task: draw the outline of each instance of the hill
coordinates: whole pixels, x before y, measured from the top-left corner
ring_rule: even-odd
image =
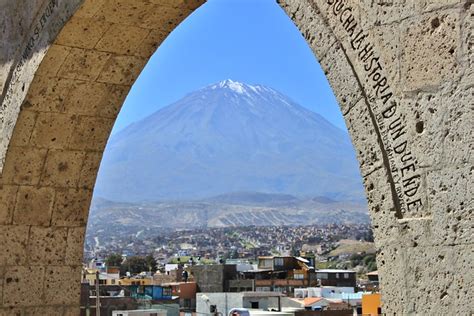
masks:
[[[134,235],[139,232],[145,232],[152,235],[162,231],[186,229],[222,227],[261,226],[302,225],[342,223],[368,223],[369,219],[365,203],[334,201],[330,203],[326,201],[319,202],[312,198],[302,199],[286,195],[270,194],[255,192],[248,192],[243,195],[246,199],[242,201],[238,200],[240,193],[225,195],[233,198],[229,199],[219,196],[201,200],[150,202],[138,203],[130,203],[114,202],[102,199],[94,199],[92,203],[87,233],[89,238],[99,237],[101,240],[105,237]],[[249,196],[253,197],[254,202],[250,202]]]

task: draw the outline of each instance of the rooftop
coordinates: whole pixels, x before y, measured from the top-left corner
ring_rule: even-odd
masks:
[[[267,292],[261,291],[263,292],[240,292],[242,293],[244,297],[270,297],[287,296],[279,292]]]
[[[316,270],[317,273],[355,273],[355,271],[350,270],[334,269],[319,269],[321,270]]]
[[[314,304],[319,301],[323,300],[323,298],[321,297],[307,297],[309,298],[305,298],[303,301],[305,307],[308,306],[310,306]]]

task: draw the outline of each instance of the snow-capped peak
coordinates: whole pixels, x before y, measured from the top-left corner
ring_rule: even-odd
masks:
[[[236,81],[230,79],[226,79],[205,88],[214,90],[215,89],[228,89],[238,94],[246,95],[247,97],[251,97],[252,95],[264,93],[268,93],[277,94],[275,90],[266,86],[258,84],[252,85]]]
[[[226,87],[236,92],[241,94],[245,92],[245,84],[227,79],[229,80],[224,81],[225,83],[225,87]]]
[[[218,83],[219,87],[228,87],[233,84],[240,84],[239,82],[231,80],[232,79],[227,79],[223,80]]]
[[[246,85],[246,84],[231,80],[232,79],[227,79],[213,85],[210,87],[211,89],[222,88],[227,88],[237,93],[242,94],[247,94],[246,88],[250,88],[251,86]]]

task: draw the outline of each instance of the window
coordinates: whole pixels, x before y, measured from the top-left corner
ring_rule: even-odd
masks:
[[[304,274],[300,273],[295,273],[294,275],[294,279],[297,280],[303,280],[304,278]]]
[[[172,289],[170,288],[163,288],[163,296],[171,296],[172,294]]]
[[[284,287],[274,287],[274,292],[286,293],[286,288]]]
[[[256,302],[251,302],[251,308],[254,309],[258,309],[259,307],[259,302],[258,301]]]
[[[328,273],[317,273],[317,278],[320,279],[328,279]]]
[[[187,308],[191,308],[191,299],[184,299],[183,306],[183,307]]]
[[[271,268],[272,266],[272,260],[270,259],[262,259],[260,262],[261,269],[262,268]]]
[[[347,279],[349,278],[349,273],[344,273],[344,278]]]
[[[283,266],[284,264],[284,259],[282,258],[275,258],[274,261],[275,266]]]
[[[336,278],[339,279],[339,273],[336,273]]]

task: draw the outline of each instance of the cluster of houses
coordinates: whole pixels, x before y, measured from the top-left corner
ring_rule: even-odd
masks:
[[[376,272],[369,275],[369,280],[362,284],[358,283],[355,272],[350,270],[323,269],[315,270],[313,262],[304,257],[282,256],[260,256],[255,264],[237,260],[219,264],[206,265],[194,264],[168,264],[164,272],[150,273],[144,272],[134,276],[121,277],[117,268],[107,266],[101,260],[94,260],[84,269],[81,302],[83,315],[96,315],[97,306],[100,306],[101,316],[108,315],[124,316],[128,315],[145,316],[198,316],[203,315],[216,316],[220,315],[261,316],[265,315],[280,316],[353,315],[380,315],[380,296],[377,292],[378,280]]]
[[[208,228],[163,232],[154,237],[143,234],[133,234],[133,237],[125,231],[120,230],[112,232],[101,232],[93,238],[90,235],[86,245],[85,255],[88,259],[114,252],[126,254],[130,256],[138,255],[143,256],[153,253],[159,264],[166,264],[176,255],[198,257],[218,263],[223,258],[253,259],[259,256],[279,254],[284,255],[293,255],[292,250],[295,249],[313,253],[321,259],[320,255],[330,251],[340,239],[364,240],[371,239],[370,224],[328,224],[326,225],[285,226],[264,226],[260,227],[250,226],[246,227]],[[100,240],[100,246],[97,246],[97,240]]]

